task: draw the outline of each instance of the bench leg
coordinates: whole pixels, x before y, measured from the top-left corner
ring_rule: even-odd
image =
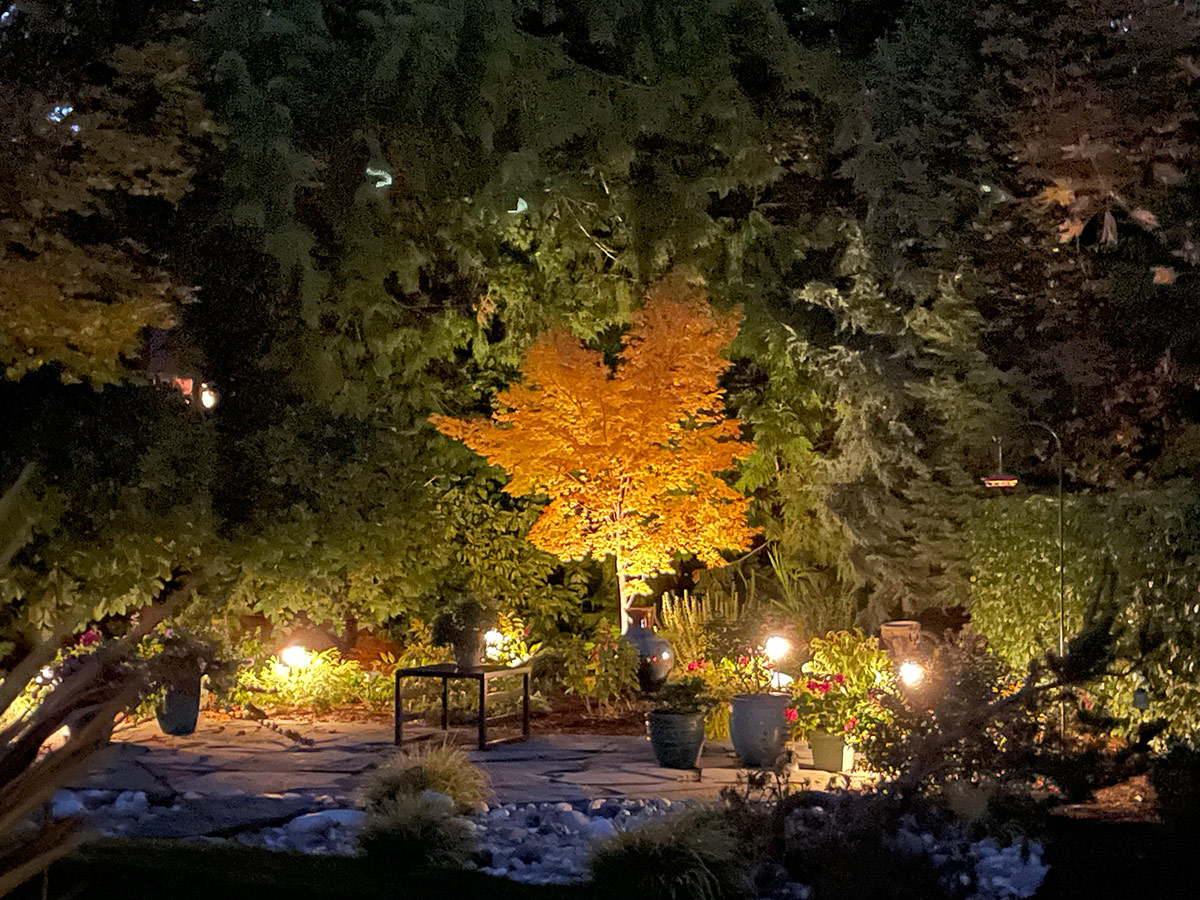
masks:
[[[478,747],[481,751],[486,749],[486,699],[487,687],[485,678],[479,677],[479,698],[478,723]]]
[[[528,739],[530,732],[530,675],[526,672],[523,676],[522,713],[522,734],[524,739]]]
[[[399,747],[402,743],[403,737],[402,731],[403,725],[403,719],[402,700],[400,688],[400,676],[397,671],[394,681],[394,744]]]

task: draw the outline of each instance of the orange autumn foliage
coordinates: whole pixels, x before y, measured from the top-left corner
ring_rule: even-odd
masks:
[[[438,430],[462,442],[511,474],[505,490],[512,495],[542,494],[550,500],[527,537],[535,546],[566,559],[615,557],[623,612],[634,596],[648,592],[647,577],[672,569],[676,553],[691,553],[710,566],[722,565],[721,549],[747,547],[754,532],[746,523],[748,499],[717,476],[753,451],[753,445],[740,439],[740,420],[726,417],[718,378],[730,364],[722,355],[738,332],[741,310],[718,315],[709,306],[704,288],[693,278],[676,274],[652,290],[625,337],[623,354],[614,372],[598,351],[590,350],[563,328],[547,332],[527,352],[520,380],[497,395],[496,412],[489,421],[431,416]]]

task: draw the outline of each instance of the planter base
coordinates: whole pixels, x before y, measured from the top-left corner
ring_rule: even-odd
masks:
[[[808,744],[813,756],[813,764],[815,768],[833,772],[848,772],[853,769],[855,758],[855,748],[838,735],[815,732],[808,735]]]

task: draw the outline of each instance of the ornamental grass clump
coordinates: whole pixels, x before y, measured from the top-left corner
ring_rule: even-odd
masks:
[[[753,892],[752,862],[743,852],[738,834],[726,815],[720,810],[687,811],[633,831],[623,832],[599,845],[593,852],[589,863],[596,895],[628,895],[650,900],[732,900],[748,896]]]
[[[361,790],[361,801],[368,815],[383,814],[393,809],[393,803],[397,798],[419,796],[428,790],[450,797],[458,811],[469,811],[489,797],[491,793],[489,781],[485,772],[469,760],[463,751],[448,744],[424,743],[413,749],[398,751],[367,777]]]
[[[367,823],[359,836],[359,844],[370,858],[397,870],[466,868],[478,846],[471,821],[456,814],[454,804],[437,795],[400,792],[381,801],[369,811]]]

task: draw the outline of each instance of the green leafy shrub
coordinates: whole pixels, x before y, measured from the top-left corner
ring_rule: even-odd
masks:
[[[394,695],[391,673],[398,664],[394,660],[378,669],[368,669],[356,660],[344,659],[334,648],[312,654],[305,666],[287,666],[275,657],[269,658],[262,664],[244,669],[238,673],[237,682],[229,697],[235,702],[253,701],[257,705],[266,705],[281,709],[298,709],[322,711],[341,705],[361,704],[373,709],[387,709],[391,707]]]
[[[997,796],[1042,784],[1055,785],[1066,800],[1083,800],[1097,787],[1121,781],[1144,769],[1150,742],[1158,735],[1161,725],[1144,725],[1133,738],[1115,752],[1103,740],[1091,744],[1072,742],[1064,753],[1057,735],[1058,700],[1096,678],[1111,661],[1112,612],[1096,615],[1088,628],[1072,639],[1063,660],[1051,656],[1031,664],[1025,676],[1017,676],[998,656],[990,652],[980,636],[964,632],[956,642],[940,647],[920,690],[883,698],[892,715],[866,736],[863,747],[867,765],[887,776],[881,790],[903,797],[937,794],[956,781],[998,791]]]
[[[1200,832],[1200,748],[1179,744],[1152,761],[1150,771],[1151,782],[1157,795],[1158,812],[1164,823],[1173,828]]]
[[[396,751],[377,769],[366,777],[361,792],[362,803],[369,814],[382,813],[391,808],[390,804],[398,797],[421,795],[424,791],[431,790],[449,796],[460,810],[469,810],[490,796],[490,784],[486,774],[481,768],[470,761],[464,752],[448,744],[423,743],[412,749]]]
[[[610,713],[620,704],[630,702],[638,687],[637,672],[639,660],[636,650],[626,641],[622,640],[617,628],[609,623],[599,623],[593,637],[568,636],[556,644],[556,653],[562,684],[566,691],[583,697],[588,711],[592,711],[593,704]]]
[[[359,836],[359,843],[369,857],[399,871],[433,868],[441,869],[466,867],[477,848],[475,833],[469,820],[455,814],[454,806],[417,794],[400,792],[385,799],[368,813],[367,822]]]
[[[1082,627],[1089,599],[1096,593],[1111,567],[1125,594],[1116,623],[1120,630],[1114,654],[1128,674],[1122,677],[1104,677],[1087,686],[1094,717],[1106,719],[1109,729],[1130,735],[1151,718],[1166,718],[1169,734],[1181,738],[1200,730],[1200,603],[1196,603],[1200,588],[1200,509],[1194,489],[1185,487],[1066,497],[1065,505],[1065,610],[1068,635]],[[1053,497],[1001,497],[979,505],[972,522],[972,624],[1001,658],[1018,671],[1058,646],[1058,576],[1057,505]],[[1150,710],[1138,709],[1134,701],[1139,686],[1150,696]]]
[[[749,896],[753,886],[751,862],[741,850],[738,833],[727,816],[721,810],[687,811],[636,830],[621,833],[597,846],[589,861],[596,895],[630,895],[652,900],[717,900]]]

